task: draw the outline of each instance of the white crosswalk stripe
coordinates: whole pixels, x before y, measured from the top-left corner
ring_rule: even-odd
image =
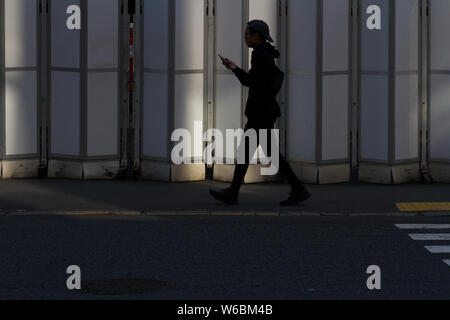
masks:
[[[450,229],[450,224],[396,224],[394,225],[400,229]]]
[[[422,241],[441,240],[450,240],[450,233],[445,234],[445,233],[436,234],[432,233],[433,234],[409,234],[410,237],[414,240]]]
[[[414,233],[408,234],[410,238],[416,241],[450,241],[450,232],[448,233]],[[398,229],[407,230],[409,229],[414,230],[445,230],[450,229],[450,224],[394,224]],[[445,254],[450,253],[450,245],[430,245],[424,246],[426,250],[432,253],[441,254]],[[450,259],[442,259],[443,262],[450,266]]]
[[[450,246],[425,246],[426,249],[432,253],[450,253]]]

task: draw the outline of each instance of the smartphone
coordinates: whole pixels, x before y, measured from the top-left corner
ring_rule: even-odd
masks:
[[[218,55],[219,57],[222,61],[223,63],[225,61],[225,57],[224,59],[220,54]]]

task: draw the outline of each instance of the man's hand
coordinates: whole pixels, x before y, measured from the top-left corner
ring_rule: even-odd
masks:
[[[222,60],[224,66],[228,69],[232,71],[236,70],[238,68],[235,63],[228,59],[229,58],[224,58],[220,56]]]

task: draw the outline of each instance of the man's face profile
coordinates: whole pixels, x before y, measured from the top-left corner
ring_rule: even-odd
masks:
[[[255,32],[253,35],[250,32],[248,27],[247,26],[245,33],[245,41],[248,47],[252,48],[256,46],[260,42],[259,35],[259,34]]]

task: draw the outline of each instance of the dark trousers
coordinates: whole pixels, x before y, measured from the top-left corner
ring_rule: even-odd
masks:
[[[243,182],[250,163],[250,157],[253,157],[255,149],[250,150],[250,147],[248,139],[245,139],[245,149],[245,164],[236,164],[233,179],[231,186],[231,191],[237,195]],[[286,179],[294,190],[300,190],[304,189],[304,188],[287,161],[281,153],[279,153],[279,171],[282,177],[286,178]],[[268,130],[267,135],[267,150],[263,150],[267,156],[271,156],[271,132],[270,130],[274,128],[274,123],[271,122],[267,124],[252,123],[249,121],[246,126],[244,130],[245,132],[250,129],[256,130],[257,142],[258,147],[260,143],[259,129],[264,129]]]

